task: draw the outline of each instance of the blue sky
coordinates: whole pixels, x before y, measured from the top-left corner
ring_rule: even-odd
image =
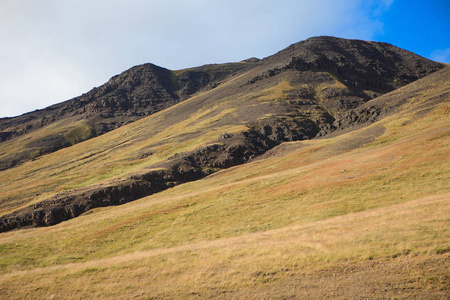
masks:
[[[425,57],[443,62],[450,63],[450,0],[425,0],[427,1],[412,0],[406,1],[394,0],[388,9],[379,17],[379,21],[383,24],[383,30],[374,34],[374,40],[383,41],[414,52]]]
[[[239,61],[253,56],[262,58],[272,54],[294,43],[314,36],[325,35],[387,42],[434,60],[450,63],[450,0],[409,1],[401,0],[276,0],[40,0],[0,0],[0,117],[14,116],[72,98],[106,82],[109,78],[135,65],[150,62],[173,70],[206,64]]]

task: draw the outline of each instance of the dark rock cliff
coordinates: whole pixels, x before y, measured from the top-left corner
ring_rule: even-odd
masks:
[[[123,204],[164,190],[179,184],[200,179],[220,169],[227,168],[244,163],[262,154],[279,143],[253,131],[247,131],[239,134],[225,134],[220,136],[215,143],[194,151],[186,153],[180,153],[170,158],[169,161],[154,167],[160,167],[165,169],[133,175],[129,177],[109,184],[105,186],[82,189],[59,194],[50,199],[0,217],[0,233],[18,228],[27,227],[50,226],[77,217],[92,208]]]

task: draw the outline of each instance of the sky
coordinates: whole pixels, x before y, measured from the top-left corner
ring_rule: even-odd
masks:
[[[240,61],[252,57],[264,58],[292,44],[314,36],[325,35],[347,38],[387,42],[437,61],[450,63],[450,0],[313,0],[85,0],[0,0],[0,117],[11,117],[67,100],[87,92],[133,66],[149,62],[173,70],[209,64]]]

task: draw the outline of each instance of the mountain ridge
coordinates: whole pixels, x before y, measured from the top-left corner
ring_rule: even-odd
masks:
[[[175,71],[170,70],[148,63],[133,67],[118,75],[113,76],[108,82],[82,95],[60,103],[16,117],[0,119],[0,143],[62,120],[68,122],[83,122],[84,133],[70,139],[65,135],[77,135],[77,131],[69,133],[69,129],[62,133],[44,139],[37,144],[41,146],[5,159],[0,157],[0,169],[12,167],[37,156],[42,155],[107,132],[171,106],[202,90],[212,89],[229,77],[251,70],[262,70],[246,82],[253,83],[289,70],[297,72],[326,72],[338,78],[344,85],[348,85],[350,91],[331,89],[320,104],[331,115],[356,106],[372,98],[406,84],[442,68],[442,64],[433,62],[407,51],[385,43],[361,41],[322,36],[312,38],[293,44],[273,55],[260,60],[251,59],[238,63],[232,63],[209,65]],[[326,78],[313,78],[312,81],[328,80]]]
[[[241,164],[253,159],[283,142],[303,140],[326,136],[330,132],[376,121],[394,109],[384,108],[384,103],[367,108],[364,103],[403,84],[398,78],[411,80],[431,73],[443,66],[402,51],[408,63],[392,64],[390,58],[385,59],[378,48],[400,49],[387,44],[377,45],[376,49],[370,48],[371,43],[326,37],[317,37],[295,44],[268,58],[243,63],[208,65],[192,69],[172,71],[150,64],[136,66],[112,78],[105,84],[73,100],[56,105],[52,109],[63,115],[73,113],[73,107],[79,108],[71,118],[68,132],[59,133],[61,121],[55,121],[56,126],[49,124],[29,133],[30,140],[25,136],[0,143],[13,149],[25,145],[23,153],[41,151],[30,158],[35,159],[69,145],[74,145],[97,136],[98,142],[104,143],[98,128],[105,125],[101,121],[94,125],[84,118],[91,113],[100,113],[100,118],[110,113],[112,121],[122,114],[130,115],[130,107],[139,109],[157,98],[162,107],[149,104],[148,108],[157,110],[138,124],[147,124],[137,136],[109,142],[115,148],[124,143],[141,145],[140,154],[129,160],[141,163],[152,162],[147,169],[136,169],[127,175],[118,173],[116,180],[109,179],[114,174],[106,169],[98,175],[105,178],[100,188],[96,182],[77,190],[66,186],[64,193],[56,193],[30,206],[22,205],[35,202],[32,195],[24,197],[17,193],[11,198],[0,199],[0,209],[8,207],[12,199],[20,200],[22,208],[1,218],[1,231],[27,226],[49,226],[77,216],[94,207],[125,203],[182,183],[202,178],[219,170]],[[372,86],[361,84],[346,84],[356,73],[373,79]],[[355,49],[361,48],[360,43],[372,50],[355,55],[343,49],[353,44]],[[191,141],[204,141],[184,148],[175,147],[168,152],[160,148]],[[347,75],[346,69],[356,70],[361,61],[365,62],[370,66]],[[378,91],[363,90],[378,85]],[[42,188],[36,187],[36,194],[42,194]],[[69,168],[65,172],[71,178]],[[46,131],[53,126],[51,134]],[[24,162],[17,158],[16,164]],[[105,133],[114,131],[105,128]],[[394,103],[393,108],[402,106]],[[83,116],[79,121],[78,112]],[[409,64],[416,66],[410,70]]]

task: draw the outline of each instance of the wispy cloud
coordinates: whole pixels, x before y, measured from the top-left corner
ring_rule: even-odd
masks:
[[[430,56],[430,60],[431,58],[432,60],[444,63],[450,63],[450,48],[446,48],[448,49],[438,49],[432,52]]]
[[[11,116],[66,100],[101,84],[114,75],[136,64],[150,62],[172,69],[177,69],[209,63],[235,61],[254,56],[262,57],[267,56],[292,43],[317,35],[331,35],[350,38],[370,39],[384,27],[377,17],[390,7],[392,0],[371,1],[355,0],[336,1],[332,0],[281,0],[277,1],[261,0],[235,0],[223,1],[201,0],[95,0],[68,0],[62,1],[40,0],[1,0],[0,5],[0,77],[0,116]]]

